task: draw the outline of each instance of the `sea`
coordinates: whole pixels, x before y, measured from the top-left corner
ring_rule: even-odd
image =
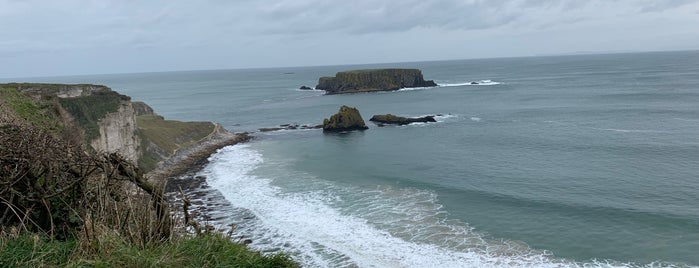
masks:
[[[137,100],[146,102],[167,119],[194,121],[214,121],[235,132],[254,132],[254,141],[220,149],[197,175],[205,177],[208,194],[226,201],[209,212],[215,215],[209,224],[234,227],[237,236],[253,240],[249,247],[269,254],[285,252],[306,267],[693,267],[699,266],[699,51],[532,57],[308,67],[168,72],[9,79],[5,81],[104,84]],[[329,96],[318,90],[298,90],[302,85],[313,87],[321,76],[332,76],[340,70],[387,68],[420,68],[426,79],[435,81],[439,87]],[[317,125],[344,105],[358,108],[370,129],[363,131],[328,134],[316,129],[260,132],[256,129],[286,124]],[[409,117],[436,115],[437,122],[381,127],[367,121],[372,115],[389,113]]]

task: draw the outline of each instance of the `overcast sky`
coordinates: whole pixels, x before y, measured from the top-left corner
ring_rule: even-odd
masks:
[[[158,71],[349,64],[523,56],[599,52],[686,50],[699,49],[699,0],[407,0],[289,0],[281,1],[259,0],[210,0],[190,1],[168,0],[60,0],[0,0],[0,78],[37,76]]]

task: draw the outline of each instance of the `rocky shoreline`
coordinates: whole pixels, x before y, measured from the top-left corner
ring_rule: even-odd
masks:
[[[167,185],[170,189],[171,178],[174,178],[195,173],[202,169],[208,162],[208,157],[219,149],[228,146],[246,142],[254,138],[247,133],[234,133],[226,130],[217,124],[216,129],[207,137],[193,145],[184,149],[180,150],[171,157],[159,164],[159,167],[145,175],[152,181],[160,185]]]

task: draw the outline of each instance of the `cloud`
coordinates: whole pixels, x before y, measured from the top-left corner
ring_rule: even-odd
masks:
[[[127,64],[148,60],[155,63],[166,61],[180,69],[234,66],[289,65],[305,62],[316,64],[336,64],[348,62],[409,61],[420,59],[439,59],[493,56],[500,56],[506,51],[509,56],[541,53],[541,49],[560,51],[605,49],[602,44],[615,50],[626,40],[650,40],[631,44],[653,48],[662,46],[655,40],[663,40],[663,46],[674,47],[673,40],[685,38],[674,43],[690,48],[696,42],[699,4],[699,0],[373,0],[204,0],[196,1],[174,0],[64,0],[58,1],[36,0],[0,0],[0,57],[16,59],[15,64],[26,64],[29,71],[33,68],[21,58],[27,55],[48,60],[53,57],[62,62],[78,57],[104,65],[104,73],[109,71],[111,61],[122,65],[121,69],[132,70]],[[332,58],[336,50],[353,51],[341,59]],[[549,39],[557,39],[560,43],[551,43]],[[476,43],[480,49],[472,49]]]
[[[514,24],[519,28],[539,29],[560,24],[576,23],[582,21],[616,17],[646,12],[660,12],[697,2],[696,0],[662,1],[639,0],[621,1],[595,0],[586,1],[572,0],[555,1],[543,0],[437,0],[433,1],[415,0],[388,0],[382,1],[366,0],[344,1],[314,0],[285,0],[283,1],[260,1],[252,13],[259,27],[254,29],[263,34],[302,34],[332,32],[340,32],[350,34],[364,34],[407,31],[418,28],[432,28],[465,31],[497,28]]]

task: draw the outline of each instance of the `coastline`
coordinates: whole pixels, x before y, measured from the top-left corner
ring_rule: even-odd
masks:
[[[210,135],[193,145],[178,151],[170,158],[158,164],[156,169],[145,174],[148,179],[155,184],[163,186],[163,189],[170,188],[168,184],[171,180],[171,178],[175,178],[199,171],[208,163],[208,157],[219,149],[228,146],[250,141],[253,137],[248,132],[238,133],[230,132],[215,122],[216,127]]]

